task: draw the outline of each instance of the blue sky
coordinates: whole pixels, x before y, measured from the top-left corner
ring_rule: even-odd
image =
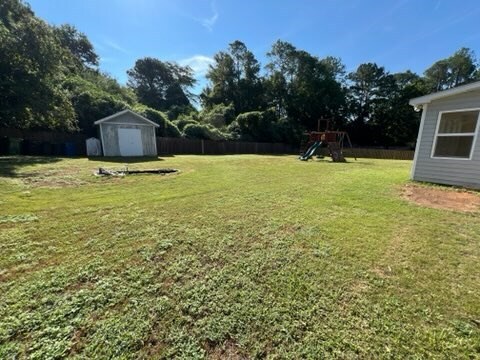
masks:
[[[331,55],[340,57],[349,71],[366,62],[375,62],[392,72],[410,70],[421,73],[435,61],[448,56],[462,46],[470,47],[480,55],[480,27],[477,22],[480,15],[480,1],[476,0],[305,0],[242,0],[27,0],[37,15],[53,24],[71,23],[86,34],[94,45],[101,59],[101,68],[124,84],[127,79],[126,70],[132,67],[136,59],[148,56],[190,65],[194,69],[199,80],[197,91],[205,84],[204,75],[213,55],[227,47],[229,43],[237,39],[243,41],[262,63],[266,63],[266,53],[274,41],[281,39],[320,57]]]

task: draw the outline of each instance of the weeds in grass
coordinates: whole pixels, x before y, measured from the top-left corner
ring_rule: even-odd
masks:
[[[478,213],[459,213],[419,207],[403,200],[397,189],[407,181],[410,162],[373,160],[332,166],[326,162],[300,162],[291,157],[231,156],[214,157],[182,156],[165,159],[161,165],[183,169],[180,175],[172,177],[135,176],[122,179],[98,179],[90,174],[97,165],[82,158],[26,165],[1,163],[24,184],[1,180],[0,239],[0,358],[272,358],[475,358],[480,351],[480,294],[478,269],[480,222]],[[49,180],[23,182],[22,172],[40,171],[52,175],[70,167],[78,170],[81,186],[51,187]],[[155,161],[134,166],[155,167]]]
[[[0,224],[5,223],[17,223],[24,222],[37,221],[38,217],[34,215],[30,214],[20,214],[18,215],[6,215],[0,216]]]

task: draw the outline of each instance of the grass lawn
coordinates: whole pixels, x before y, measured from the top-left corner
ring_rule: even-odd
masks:
[[[120,169],[124,163],[104,160],[37,158],[0,158],[0,358],[57,358],[67,356],[85,358],[315,358],[474,358],[480,356],[480,212],[468,213],[425,208],[406,201],[398,194],[408,179],[411,162],[364,159],[343,164],[318,161],[302,162],[291,156],[178,156],[131,164],[130,168],[175,167],[182,173],[169,175],[133,175],[123,178],[101,178],[92,176],[92,171],[100,166]]]

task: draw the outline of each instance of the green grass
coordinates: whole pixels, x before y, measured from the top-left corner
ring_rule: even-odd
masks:
[[[122,168],[124,163],[105,160],[29,158],[0,158],[0,358],[113,358],[405,358],[476,358],[480,352],[480,214],[430,209],[407,202],[399,195],[401,186],[407,183],[411,162],[363,159],[342,164],[317,161],[301,162],[290,156],[179,156],[129,164],[129,168],[173,167],[182,170],[178,175],[133,175],[122,178],[98,178],[91,174],[98,167]]]

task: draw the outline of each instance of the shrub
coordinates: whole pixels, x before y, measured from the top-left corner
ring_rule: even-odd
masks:
[[[179,119],[174,121],[173,120],[173,124],[177,126],[177,128],[181,131],[183,131],[186,126],[190,124],[199,124],[198,121],[197,121],[193,119]]]
[[[148,107],[144,105],[138,105],[132,110],[152,121],[158,124],[157,132],[158,136],[167,137],[181,137],[181,133],[177,126],[168,120],[167,120],[165,115],[161,112],[157,110]]]
[[[127,104],[114,98],[110,95],[103,92],[93,91],[85,91],[72,97],[72,103],[74,107],[77,118],[79,128],[87,134],[92,135],[96,134],[96,130],[94,126],[95,121],[105,117],[109,116],[126,108]]]
[[[68,93],[75,112],[79,128],[87,134],[92,135],[96,134],[96,130],[94,126],[95,121],[115,113],[124,109],[128,106],[120,97],[112,95],[99,87],[94,83],[82,78],[79,76],[73,76],[64,80],[63,87]]]
[[[271,111],[267,110],[268,111],[256,111],[244,113],[237,116],[236,121],[238,128],[235,130],[240,133],[240,137],[246,140],[253,139],[253,140],[269,142],[278,141],[278,135],[276,132],[275,114]]]
[[[213,140],[223,140],[228,139],[226,135],[217,129],[207,124],[189,124],[185,126],[183,133],[185,137],[190,138],[198,139]]]
[[[232,123],[235,119],[235,110],[232,104],[227,105],[219,104],[214,106],[210,109],[202,112],[200,115],[202,122],[209,124],[217,128],[223,128],[228,125]]]
[[[167,114],[168,120],[172,121],[181,117],[191,117],[197,114],[198,112],[192,105],[188,104],[189,105],[174,105],[170,107],[167,111]]]

